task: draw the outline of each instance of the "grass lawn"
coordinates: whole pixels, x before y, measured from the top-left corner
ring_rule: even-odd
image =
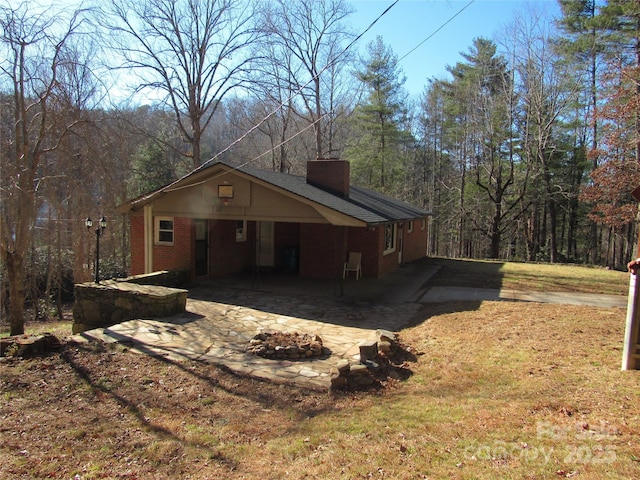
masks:
[[[551,478],[640,479],[640,371],[620,371],[625,309],[508,302],[452,303],[426,305],[419,322],[399,334],[416,355],[411,378],[375,392],[326,393],[276,385],[233,374],[215,366],[194,362],[176,363],[130,353],[126,349],[68,345],[62,352],[31,360],[5,359],[0,365],[0,478],[162,479],[166,478],[309,479],[496,479],[547,479]],[[595,291],[626,293],[628,278],[625,273],[584,268],[597,275],[576,275],[571,266],[555,275],[553,265],[526,266],[432,259],[445,264],[435,281],[488,285],[537,285],[543,290]]]
[[[629,276],[628,272],[622,272],[599,267],[592,267],[562,264],[546,264],[469,260],[437,258],[429,258],[426,263],[442,267],[432,283],[444,286],[453,286],[497,289],[506,288],[524,291],[573,292],[618,295],[628,295]]]

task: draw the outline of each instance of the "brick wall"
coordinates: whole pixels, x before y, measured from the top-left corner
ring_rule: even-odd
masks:
[[[129,219],[130,231],[130,240],[131,260],[130,275],[137,275],[145,273],[144,268],[144,219],[143,215],[131,215]]]
[[[275,266],[280,270],[291,273],[298,270],[299,265],[300,247],[300,223],[295,223],[279,222],[274,225],[274,230]],[[297,259],[292,263],[285,255],[285,249],[291,249],[292,248],[297,251]]]
[[[349,198],[350,180],[350,165],[348,161],[333,159],[325,159],[307,162],[307,183],[344,198]]]
[[[427,222],[425,218],[424,227],[421,220],[415,220],[413,223],[413,230],[410,234],[408,230],[409,222],[404,222],[404,245],[403,262],[410,262],[425,257],[427,253]]]
[[[344,249],[345,241],[345,229],[322,224],[300,224],[300,249],[299,272],[300,276],[309,277],[321,277],[328,278],[335,277],[342,274],[342,268],[345,257]]]
[[[374,227],[371,229],[367,227],[350,227],[348,230],[348,243],[347,252],[345,255],[345,262],[349,252],[358,252],[362,253],[361,267],[363,276],[370,277],[378,277],[379,273],[379,235],[378,233],[379,227]]]
[[[380,277],[398,267],[398,250],[386,255],[381,254],[384,241],[384,229],[381,225],[373,228],[363,227],[336,227],[320,224],[276,223],[274,234],[276,268],[285,268],[284,247],[298,247],[298,271],[301,276],[316,277],[335,277],[342,274],[342,267],[350,251],[362,253],[362,275],[369,277]],[[255,222],[247,222],[247,241],[237,242],[235,235],[235,221],[209,221],[209,271],[211,276],[220,276],[251,269],[255,245]],[[195,230],[192,220],[175,217],[174,222],[174,246],[154,245],[153,270],[193,270]],[[408,233],[408,222],[403,223],[403,264],[426,256],[427,228],[422,229],[422,221],[416,220],[412,232]],[[144,219],[142,215],[132,215],[130,219],[131,237],[131,275],[144,274]]]
[[[153,270],[193,270],[192,261],[194,245],[193,238],[194,234],[193,223],[190,219],[175,217],[174,222],[174,245],[154,245],[153,252]],[[130,215],[131,259],[131,275],[145,274],[144,249],[145,242],[144,235],[144,215]]]
[[[252,262],[252,248],[254,244],[255,234],[255,222],[247,222],[247,235],[245,241],[236,241],[236,220],[213,220],[209,222],[210,227],[209,234],[209,272],[210,276],[221,276],[250,269]]]
[[[300,224],[300,244],[302,245],[300,255],[300,275],[311,277],[337,277],[342,275],[343,266],[348,257],[348,252],[358,252],[362,253],[361,263],[363,276],[372,277],[380,277],[380,260],[379,247],[381,239],[379,226],[371,230],[367,227],[336,227],[325,225]]]
[[[193,223],[191,219],[174,217],[174,241],[173,245],[156,245],[154,242],[153,261],[153,270],[175,270],[192,269],[193,250],[195,245],[194,240],[195,233]]]
[[[396,234],[396,249],[393,251],[385,255],[383,254],[384,244],[384,235],[385,229],[383,224],[376,229],[378,234],[381,247],[379,251],[379,269],[378,276],[381,277],[390,272],[398,268],[398,239],[400,234],[399,232],[400,228],[399,225]]]

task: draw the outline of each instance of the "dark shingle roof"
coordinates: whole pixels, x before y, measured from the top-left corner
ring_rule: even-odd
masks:
[[[224,162],[217,162],[211,165],[222,164],[281,188],[285,190],[349,216],[370,224],[417,219],[429,215],[426,211],[394,198],[362,187],[350,186],[349,199],[345,199],[307,183],[305,177],[258,169],[250,166],[235,167]]]
[[[187,185],[196,174],[203,175],[205,171],[221,165],[226,171],[237,171],[295,195],[368,224],[375,224],[416,219],[422,218],[430,214],[424,210],[375,191],[360,187],[350,186],[349,199],[345,199],[307,183],[305,177],[259,169],[248,165],[236,166],[221,160],[207,162],[192,172],[166,186],[132,200],[118,207],[120,211],[125,212],[151,202],[156,198],[170,191],[183,185]]]

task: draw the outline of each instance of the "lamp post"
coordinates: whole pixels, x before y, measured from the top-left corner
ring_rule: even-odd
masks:
[[[95,231],[96,237],[96,249],[95,272],[95,283],[99,283],[99,243],[100,237],[103,233],[107,226],[106,217],[102,216],[99,221],[98,226]],[[85,224],[89,231],[93,225],[91,218],[87,217]]]

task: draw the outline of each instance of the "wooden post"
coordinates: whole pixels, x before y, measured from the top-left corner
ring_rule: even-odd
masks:
[[[640,274],[640,268],[636,268],[630,275],[630,279],[626,323],[623,348],[623,353],[621,370],[633,370],[640,369],[640,340],[639,336],[640,312],[640,281],[638,277]],[[640,202],[640,185],[630,192],[634,199]],[[639,235],[637,249],[637,257],[640,258],[640,232]],[[637,151],[640,152],[640,144]]]
[[[640,356],[638,352],[640,342],[639,333],[639,323],[638,318],[640,315],[640,278],[639,280],[640,270],[635,274],[630,274],[630,278],[627,310],[625,334],[624,339],[622,363],[621,370],[634,370],[639,368],[640,360]]]

